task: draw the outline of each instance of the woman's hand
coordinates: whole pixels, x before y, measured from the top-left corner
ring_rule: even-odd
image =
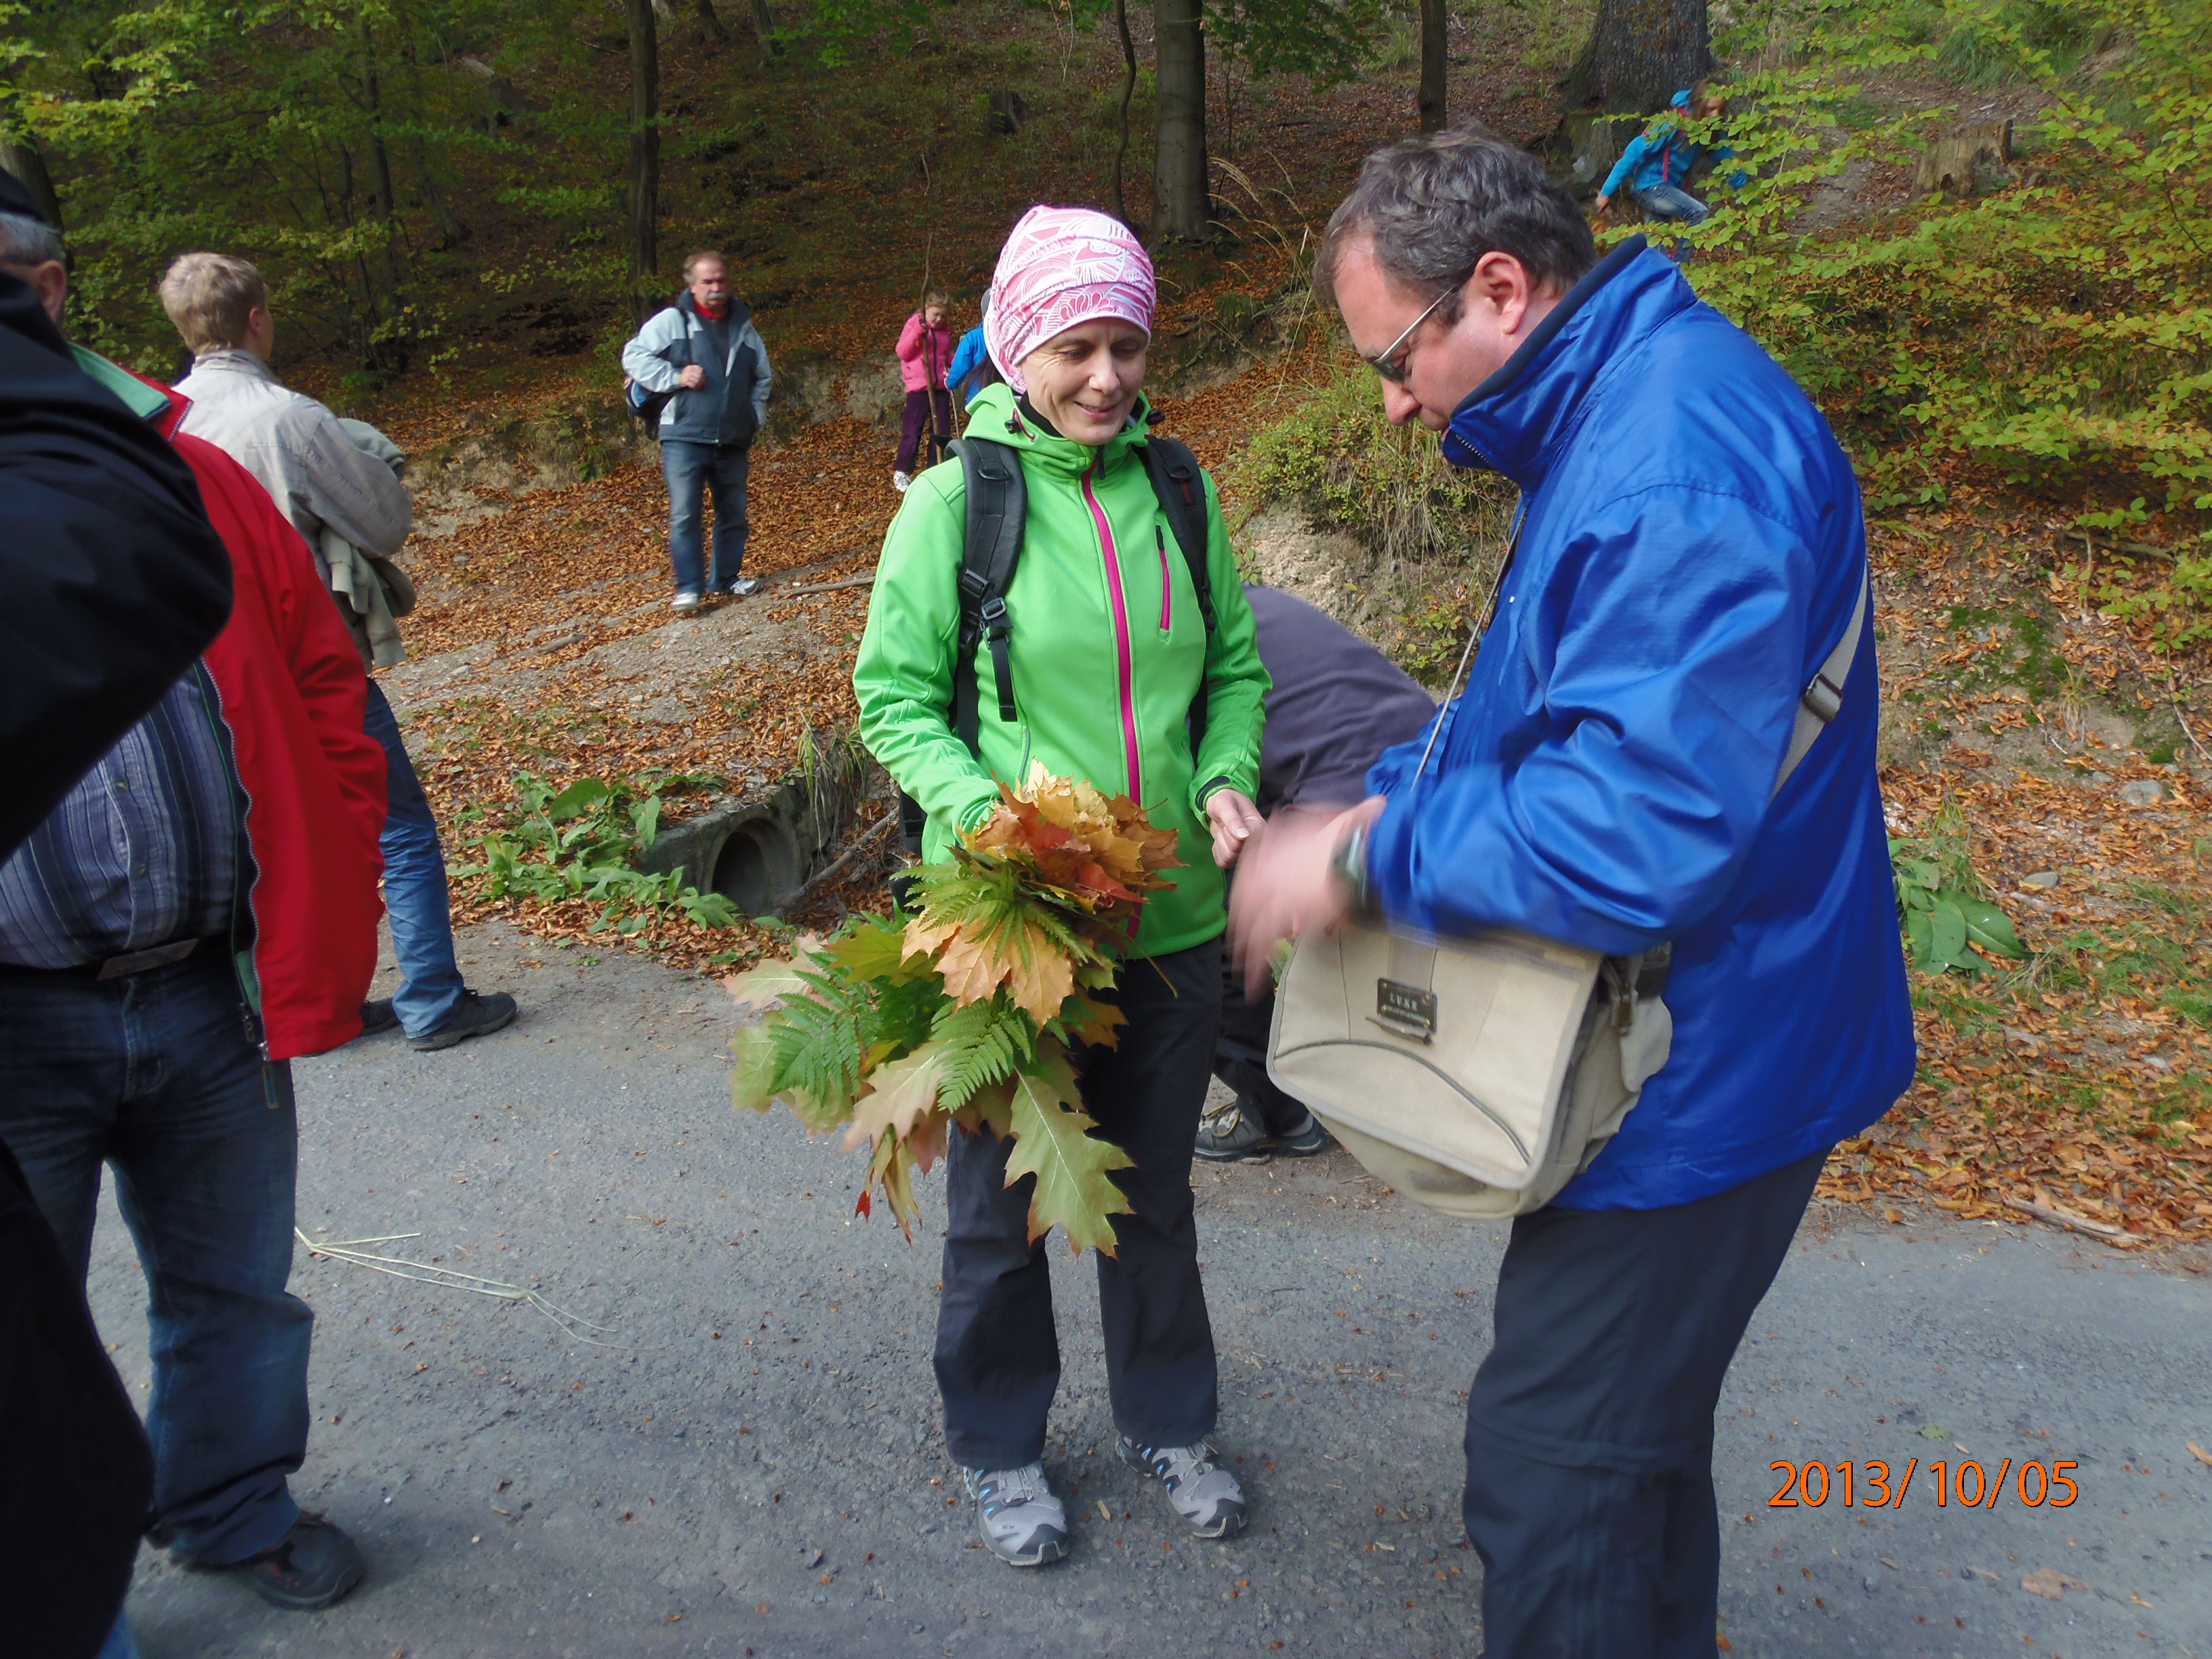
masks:
[[[1357,897],[1332,867],[1340,848],[1355,828],[1371,823],[1382,813],[1384,798],[1372,797],[1351,810],[1328,817],[1291,811],[1279,812],[1251,849],[1251,856],[1231,888],[1230,933],[1233,959],[1244,981],[1248,997],[1256,997],[1267,983],[1270,957],[1278,939],[1295,939],[1313,927],[1332,928],[1352,917]]]
[[[1212,832],[1213,855],[1218,866],[1226,869],[1234,866],[1250,837],[1264,827],[1264,821],[1252,801],[1241,792],[1225,787],[1208,797],[1205,808]]]

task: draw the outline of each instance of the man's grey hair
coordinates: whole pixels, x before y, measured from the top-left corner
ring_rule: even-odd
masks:
[[[1330,298],[1346,246],[1362,238],[1370,241],[1377,262],[1388,278],[1426,295],[1463,285],[1484,255],[1497,251],[1517,259],[1538,289],[1565,289],[1586,273],[1597,259],[1592,231],[1577,206],[1535,157],[1470,125],[1401,140],[1369,155],[1352,191],[1330,218],[1316,265],[1316,285]],[[1438,313],[1446,323],[1457,319],[1460,301],[1455,296]]]
[[[25,215],[0,212],[0,261],[27,267],[50,262],[66,263],[65,246],[59,233],[41,220]]]
[[[240,257],[195,251],[178,257],[164,275],[159,290],[163,307],[187,346],[197,356],[242,344],[248,333],[252,310],[268,307],[269,295],[264,276],[252,263]]]

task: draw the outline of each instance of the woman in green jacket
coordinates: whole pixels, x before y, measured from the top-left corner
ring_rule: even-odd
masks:
[[[1008,447],[1019,459],[1028,500],[1023,551],[1006,596],[1016,718],[1002,719],[988,647],[975,646],[980,726],[973,751],[949,725],[959,623],[965,495],[962,467],[942,465],[917,476],[887,537],[854,678],[865,741],[899,784],[928,811],[925,854],[940,860],[957,833],[981,823],[1031,762],[1144,804],[1155,824],[1176,830],[1184,865],[1146,906],[1117,991],[1127,1021],[1117,1046],[1080,1056],[1085,1108],[1136,1165],[1117,1176],[1133,1212],[1114,1217],[1119,1254],[1098,1258],[1102,1323],[1120,1455],[1163,1482],[1171,1509],[1201,1536],[1228,1537],[1244,1523],[1244,1496],[1207,1443],[1218,1414],[1215,1352],[1199,1273],[1189,1163],[1216,1036],[1225,869],[1259,819],[1253,805],[1267,678],[1211,479],[1205,481],[1213,629],[1207,629],[1193,579],[1143,464],[1150,412],[1141,393],[1154,302],[1153,273],[1142,247],[1119,222],[1090,210],[1036,207],[1022,219],[1001,254],[992,290],[987,344],[1006,384],[985,390],[971,407],[968,435]],[[1039,1565],[1066,1555],[1067,1522],[1040,1462],[1060,1364],[1044,1243],[1028,1240],[1029,1180],[1006,1188],[1007,1143],[957,1132],[947,1158],[948,1222],[935,1361],[951,1449],[977,1502],[983,1544],[1012,1565]],[[1203,687],[1206,720],[1194,755],[1188,717]]]

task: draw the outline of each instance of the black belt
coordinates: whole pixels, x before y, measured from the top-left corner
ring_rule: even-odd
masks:
[[[0,970],[17,974],[58,975],[100,981],[127,977],[184,960],[207,940],[194,937],[106,959],[53,969],[39,968],[14,963],[0,963]]]

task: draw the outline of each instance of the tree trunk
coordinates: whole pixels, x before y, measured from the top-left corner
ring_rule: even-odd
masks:
[[[1124,188],[1124,168],[1131,136],[1129,110],[1138,77],[1137,58],[1127,17],[1127,0],[1116,0],[1115,17],[1125,61],[1125,82],[1119,109],[1119,140],[1112,171],[1111,187],[1115,216],[1126,225],[1131,223],[1126,208]]]
[[[1420,0],[1421,46],[1420,77],[1418,95],[1419,126],[1422,132],[1439,131],[1447,123],[1447,90],[1448,46],[1446,0]]]
[[[1155,7],[1157,110],[1154,241],[1202,241],[1209,233],[1210,210],[1206,126],[1206,73],[1202,0],[1158,0]]]
[[[1711,67],[1706,0],[1601,0],[1591,36],[1562,85],[1567,107],[1622,114],[1650,114],[1664,109],[1674,92],[1695,83]]]
[[[779,54],[774,35],[775,26],[768,0],[750,0],[752,26],[764,57],[772,58]]]
[[[657,270],[659,158],[657,22],[653,0],[627,0],[631,84],[631,119],[627,167],[628,258],[634,312],[641,323],[659,307],[659,298],[653,280]]]
[[[397,316],[399,281],[398,258],[398,228],[390,157],[384,131],[380,90],[370,23],[365,15],[359,20],[361,71],[364,105],[368,118],[374,208],[380,228],[375,265],[384,301],[392,314]]]
[[[0,166],[25,185],[43,217],[59,233],[64,224],[57,191],[39,147],[27,134],[19,138],[0,137]]]
[[[720,45],[728,40],[727,31],[717,15],[712,0],[696,0],[696,9],[702,34],[711,42]]]

